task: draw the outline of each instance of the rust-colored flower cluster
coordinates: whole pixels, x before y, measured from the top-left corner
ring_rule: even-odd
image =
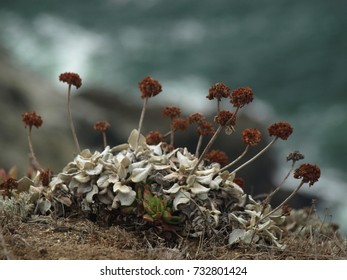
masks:
[[[40,174],[40,178],[43,186],[48,187],[51,180],[51,176],[52,178],[53,172],[48,168],[44,170],[41,170],[42,173]]]
[[[309,183],[309,186],[311,186],[316,182],[317,182],[320,177],[321,173],[319,166],[311,164],[305,163],[306,164],[302,164],[299,168],[295,170],[294,174],[294,178],[298,179],[302,179],[302,182],[307,183]]]
[[[94,128],[96,130],[101,132],[105,132],[110,126],[110,123],[106,121],[99,121],[95,123]]]
[[[206,121],[201,121],[203,122],[200,122],[197,129],[197,133],[200,135],[204,136],[213,135],[215,133],[215,129],[211,123]]]
[[[198,124],[203,121],[205,120],[203,119],[205,119],[203,115],[199,113],[195,113],[191,115],[188,118],[189,125],[190,124],[196,123]]]
[[[188,125],[188,120],[184,118],[176,118],[172,120],[171,125],[173,131],[179,130],[183,130],[187,129]]]
[[[206,121],[203,115],[199,113],[194,113],[188,117],[188,120],[189,124],[193,124],[194,123],[198,124],[197,132],[198,134],[203,136],[212,135],[215,133],[215,130],[213,126],[210,122]]]
[[[180,116],[181,112],[180,108],[173,106],[168,106],[163,109],[162,113],[164,117],[168,117],[172,119],[177,117]]]
[[[226,84],[222,83],[217,83],[213,85],[212,85],[209,90],[209,94],[205,97],[209,99],[209,100],[216,99],[220,101],[222,97],[223,98],[226,98],[230,96],[230,89]]]
[[[38,128],[42,125],[43,121],[40,115],[36,114],[36,112],[27,112],[22,114],[22,120],[25,124],[25,127],[29,126],[30,130],[32,126],[34,126]]]
[[[234,107],[238,107],[240,108],[249,103],[253,101],[253,91],[251,88],[247,87],[241,87],[232,91],[230,98],[230,102],[232,103]]]
[[[66,83],[71,86],[72,85],[74,85],[76,88],[77,89],[82,86],[82,81],[80,77],[77,73],[67,72],[60,74],[59,79],[59,81]]]
[[[218,114],[215,118],[216,123],[222,126],[234,126],[236,122],[236,120],[233,112],[227,110],[223,110],[218,113]]]
[[[158,131],[150,131],[146,136],[146,143],[149,145],[156,145],[160,143],[160,142],[164,142],[164,138],[160,132]]]
[[[283,140],[287,140],[290,135],[292,134],[293,130],[292,126],[287,122],[279,122],[273,124],[268,127],[268,131],[270,136],[275,136],[280,138]]]
[[[142,94],[141,97],[144,98],[153,97],[160,93],[162,91],[162,87],[160,83],[156,80],[150,77],[150,76],[146,76],[140,83],[139,81],[139,88]]]
[[[205,155],[205,159],[209,160],[209,161],[218,163],[223,167],[228,164],[229,159],[225,152],[224,152],[220,150],[212,150]]]
[[[261,140],[261,132],[257,129],[253,128],[249,128],[244,130],[243,129],[242,136],[244,143],[250,146],[253,146],[258,144]]]
[[[286,160],[287,158],[287,161],[290,161],[291,160],[295,162],[300,160],[304,159],[304,155],[302,154],[298,151],[295,151],[291,153],[287,156]]]
[[[12,196],[12,191],[18,187],[18,183],[15,179],[11,178],[8,178],[7,180],[0,184],[0,189],[2,189],[2,195],[4,200],[6,197],[11,198]]]
[[[232,181],[239,186],[239,187],[244,188],[245,184],[245,183],[244,179],[240,177],[237,177]]]

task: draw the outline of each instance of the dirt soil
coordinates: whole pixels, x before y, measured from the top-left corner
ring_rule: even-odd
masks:
[[[283,251],[270,246],[261,247],[252,245],[244,245],[230,248],[230,246],[208,242],[208,240],[186,239],[176,240],[175,244],[169,244],[162,238],[150,230],[140,232],[130,231],[118,226],[104,227],[85,219],[53,219],[49,217],[36,217],[24,222],[17,219],[0,216],[0,259],[15,259],[38,260],[42,259],[55,260],[75,259],[82,260],[105,259],[120,259],[124,260],[135,259],[256,259],[347,259],[347,243],[336,236],[323,236],[313,235],[305,237],[293,236],[287,236],[283,241],[288,246]]]

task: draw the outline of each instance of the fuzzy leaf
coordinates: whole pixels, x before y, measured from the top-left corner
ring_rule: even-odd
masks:
[[[136,168],[133,170],[130,178],[132,182],[136,183],[141,182],[145,182],[152,169],[152,165],[150,164],[149,163],[146,167],[142,168]]]
[[[197,183],[194,183],[192,187],[191,186],[190,191],[194,194],[203,194],[207,193],[210,189],[205,187],[200,184],[196,182]]]
[[[177,183],[175,183],[171,188],[167,190],[163,190],[164,193],[176,193],[180,190],[182,186],[181,186]]]
[[[245,236],[246,230],[242,229],[235,228],[229,235],[229,237],[228,244],[231,245],[236,244],[243,240],[244,236]]]
[[[97,164],[97,165],[90,169],[88,169],[84,172],[87,172],[85,173],[91,176],[95,175],[99,175],[102,171],[103,169],[103,165],[100,163]]]
[[[73,178],[79,182],[82,183],[86,183],[90,181],[90,176],[82,173],[78,173],[80,174],[75,175]]]
[[[140,147],[147,148],[146,139],[141,133],[139,137],[139,133],[138,130],[134,129],[131,133],[128,139],[128,143],[129,143],[131,149],[134,150],[135,150],[136,146],[137,148]],[[138,143],[137,141],[138,139]]]
[[[178,206],[182,204],[188,204],[190,201],[190,197],[191,197],[189,192],[184,191],[180,190],[176,195],[173,202],[173,207],[175,211],[178,210]]]
[[[93,197],[94,195],[98,193],[98,187],[95,185],[94,184],[92,189],[89,193],[88,192],[86,196],[86,200],[88,203],[92,203],[94,202]]]

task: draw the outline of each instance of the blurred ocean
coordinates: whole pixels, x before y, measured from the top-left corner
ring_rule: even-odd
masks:
[[[347,1],[341,0],[291,0],[256,0],[252,1],[224,0],[211,1],[203,0],[145,0],[115,0],[85,1],[64,0],[56,1],[38,0],[32,1],[0,0],[0,44],[9,50],[12,57],[16,62],[34,70],[58,85],[57,74],[67,71],[79,72],[85,86],[99,86],[120,92],[129,92],[128,99],[137,98],[137,82],[147,75],[151,75],[162,83],[167,101],[185,107],[187,114],[197,110],[207,110],[208,102],[205,97],[208,89],[214,82],[224,82],[232,88],[247,86],[253,87],[257,101],[245,110],[267,124],[283,120],[293,124],[296,133],[285,143],[276,143],[281,163],[285,166],[285,156],[296,148],[306,155],[305,162],[317,163],[322,168],[322,177],[317,185],[308,190],[328,200],[324,205],[347,232],[347,140]],[[278,182],[283,177],[284,171],[279,174]]]

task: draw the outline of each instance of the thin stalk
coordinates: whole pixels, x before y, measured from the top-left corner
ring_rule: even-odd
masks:
[[[228,120],[225,126],[223,126],[219,125],[218,129],[217,129],[212,137],[206,146],[201,155],[197,163],[194,167],[190,174],[191,175],[195,172],[198,166],[201,162],[206,154],[210,149],[217,138],[222,130],[222,128],[227,127],[228,125],[232,120],[232,119],[236,118],[237,112],[238,114],[239,107],[237,107],[233,117]],[[233,129],[232,132],[234,131]]]
[[[171,125],[170,143],[171,144],[169,145],[174,146],[174,133],[175,131],[172,127]]]
[[[204,136],[200,134],[197,145],[195,155],[195,157],[199,158],[197,157],[199,157],[199,153],[202,143],[203,137]]]
[[[294,168],[295,164],[296,161],[293,161],[290,169],[287,174],[279,185],[265,198],[264,203],[264,204],[268,204],[270,203],[272,198],[278,191],[282,186],[292,172]]]
[[[256,159],[271,147],[275,142],[278,138],[277,136],[276,138],[275,138],[265,147],[257,154],[253,157],[237,168],[230,173],[235,173],[247,165],[252,162]]]
[[[262,203],[263,206],[262,209],[260,216],[261,217],[263,215],[266,208],[270,203],[271,202],[271,198],[274,196],[284,183],[287,179],[293,170],[295,165],[295,162],[297,162],[293,160],[291,167],[289,171],[280,184],[266,197]],[[261,218],[256,223],[255,227],[256,229],[258,225],[263,218]],[[255,235],[255,231],[252,237],[251,242],[252,244],[253,240],[253,239]]]
[[[220,101],[221,100],[217,99],[217,115],[220,111]]]
[[[32,137],[31,130],[32,132],[32,128],[30,125],[29,129],[28,136],[29,149],[32,157],[32,163],[34,167],[38,170],[41,170],[42,168],[38,161],[33,148],[32,141]]]
[[[106,148],[107,144],[106,134],[103,130],[102,134],[103,140],[104,148]]]
[[[248,144],[246,147],[239,157],[237,158],[232,162],[220,169],[218,172],[224,172],[222,171],[226,170],[236,163],[241,159],[242,159],[247,152],[250,146]]]
[[[138,131],[138,135],[136,143],[136,150],[139,142],[139,141],[142,127],[145,114],[148,101],[148,97],[147,97],[144,99],[143,106],[139,122]]]
[[[80,147],[76,133],[72,118],[71,105],[70,96],[71,98],[71,84],[69,84],[68,89],[68,98],[67,107],[69,119],[70,126],[72,133],[73,137],[78,153],[82,152],[81,151]]]
[[[201,162],[206,154],[210,149],[213,144],[219,135],[222,130],[223,126],[220,125],[208,143],[200,156],[198,161],[191,172],[190,173],[191,176],[196,170],[198,166]]]
[[[260,219],[259,218],[259,222],[265,219],[270,216],[281,208],[295,195],[296,195],[305,182],[301,181],[301,182],[291,194],[279,205],[274,209]]]

